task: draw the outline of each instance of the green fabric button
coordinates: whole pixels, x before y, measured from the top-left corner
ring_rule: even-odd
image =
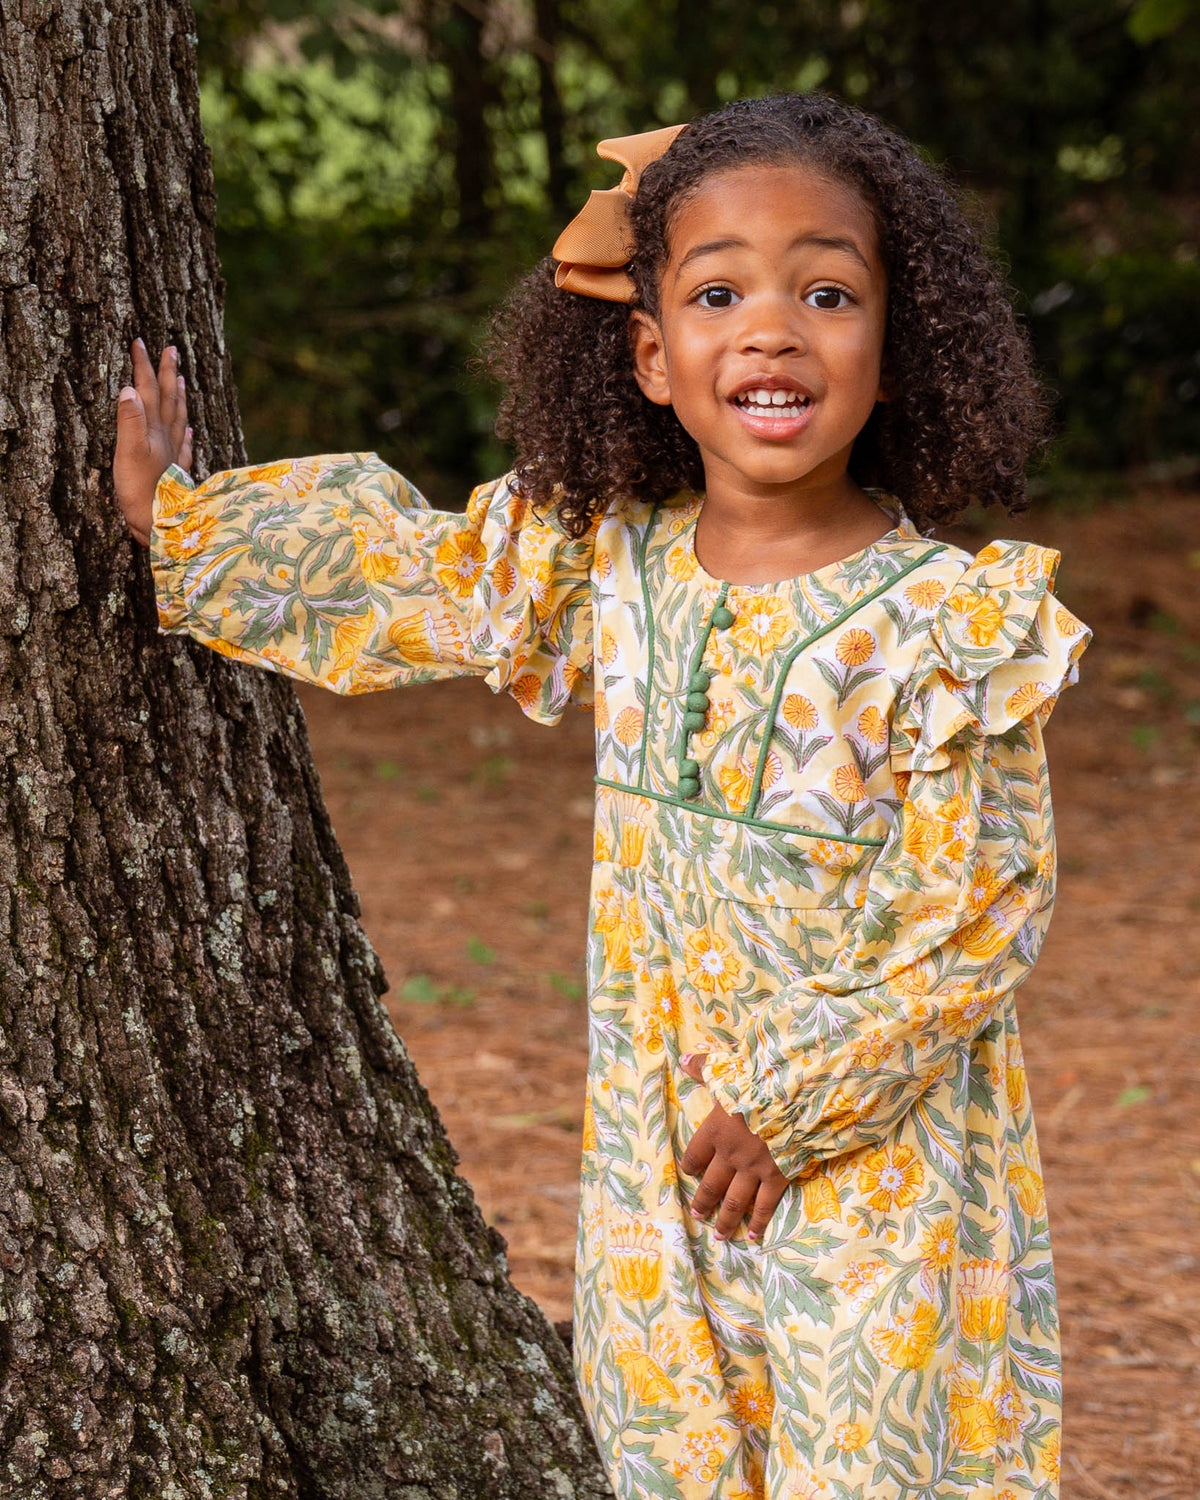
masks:
[[[716,629],[723,630],[732,626],[736,618],[733,612],[723,605],[719,605],[713,612],[711,616],[711,623]]]
[[[689,778],[696,779],[699,775],[699,765],[696,760],[689,758],[685,758],[680,761],[678,767],[678,771],[681,778]]]
[[[680,797],[687,799],[695,797],[700,792],[700,782],[697,777],[685,776],[678,781],[678,790]]]
[[[688,683],[689,691],[707,692],[712,680],[712,674],[705,670],[699,669],[691,674]]]
[[[688,694],[686,701],[686,707],[689,711],[706,713],[709,707],[709,700],[707,694],[702,691],[693,691]]]
[[[684,716],[684,727],[686,731],[691,732],[703,730],[706,725],[707,717],[705,713],[688,711]]]

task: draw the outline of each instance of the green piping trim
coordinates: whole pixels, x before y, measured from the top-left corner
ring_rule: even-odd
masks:
[[[646,566],[646,561],[651,533],[657,513],[656,506],[646,523],[639,560],[639,572],[644,604],[647,636],[647,660],[646,697],[642,738],[639,755],[638,782],[639,789],[645,785],[647,770],[648,750],[654,690],[654,676],[656,649],[654,622]]]
[[[882,847],[886,842],[885,838],[855,837],[802,828],[755,818],[746,814],[740,814],[687,801],[645,788],[625,785],[596,775],[594,779],[596,785],[615,791],[648,799],[689,812],[742,824],[766,831],[868,847]]]
[[[794,647],[786,657],[780,670],[765,721],[762,741],[747,806],[752,817],[757,808],[778,710],[791,666],[801,653],[906,576],[945,548],[945,544],[937,544],[921,556],[845,609],[832,620]]]
[[[708,620],[700,638],[685,678],[685,689],[693,674],[701,668],[708,643],[714,627],[712,617],[716,609],[724,606],[730,586],[728,582],[724,582],[710,611]],[[685,756],[691,731],[686,728],[686,723],[681,719],[681,727],[677,743],[675,757],[676,766]],[[639,786],[644,786],[644,778],[639,781]]]

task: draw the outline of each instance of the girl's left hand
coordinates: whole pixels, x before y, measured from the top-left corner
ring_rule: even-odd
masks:
[[[765,1144],[739,1116],[731,1115],[717,1104],[698,1128],[679,1163],[683,1171],[691,1175],[703,1175],[689,1205],[694,1216],[707,1219],[717,1204],[721,1205],[714,1228],[716,1239],[728,1239],[750,1212],[749,1239],[759,1241],[789,1184]],[[707,1054],[692,1054],[680,1058],[680,1068],[691,1078],[703,1083],[703,1065]]]

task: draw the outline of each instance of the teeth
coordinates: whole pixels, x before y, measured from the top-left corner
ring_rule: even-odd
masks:
[[[802,396],[797,392],[778,389],[771,391],[764,388],[756,388],[744,392],[736,398],[738,404],[750,414],[760,416],[793,416],[809,405],[809,398]]]

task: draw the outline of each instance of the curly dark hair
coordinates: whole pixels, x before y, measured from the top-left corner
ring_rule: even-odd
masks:
[[[861,486],[889,491],[921,527],[951,520],[972,502],[1024,509],[1026,460],[1046,442],[1048,404],[1034,374],[1029,343],[1013,312],[1004,279],[945,178],[913,145],[873,117],[826,95],[782,95],[736,102],[689,125],[641,177],[632,213],[636,250],[628,269],[638,290],[635,305],[655,316],[673,219],[701,182],[714,173],[750,164],[802,164],[857,191],[873,213],[889,284],[884,360],[890,400],[879,404],[854,445],[848,472]],[[556,507],[563,524],[575,536],[620,496],[660,502],[682,489],[704,490],[700,452],[671,409],[647,401],[635,381],[629,330],[630,307],[556,289],[554,259],[546,258],[520,283],[493,322],[488,365],[506,388],[496,430],[515,445],[517,483],[532,502]]]

